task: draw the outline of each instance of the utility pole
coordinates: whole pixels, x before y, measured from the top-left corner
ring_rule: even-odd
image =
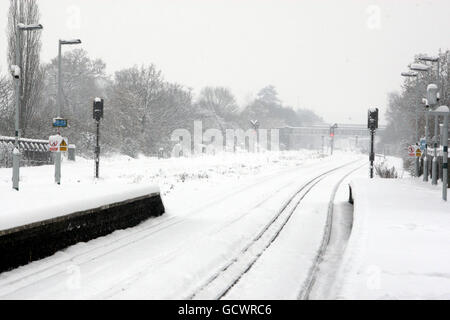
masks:
[[[373,178],[373,163],[375,158],[374,147],[374,139],[375,131],[378,127],[378,112],[379,112],[378,108],[372,108],[368,110],[368,129],[370,130],[371,138],[371,145],[369,158],[370,164],[370,178]]]

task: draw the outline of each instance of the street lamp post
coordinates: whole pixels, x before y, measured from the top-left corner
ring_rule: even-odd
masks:
[[[435,115],[434,120],[434,128],[433,147],[432,172],[432,184],[435,185],[437,184],[438,169],[437,166],[438,166],[437,159],[437,147],[438,125],[438,117],[439,116]],[[440,76],[440,57],[435,57],[423,56],[418,58],[420,59],[418,60],[431,62],[433,63],[437,63],[437,77],[436,77],[438,84],[438,88],[439,96],[442,97],[442,93],[441,92],[442,88]]]
[[[449,119],[449,114],[450,114],[448,106],[440,106],[430,113],[436,116],[443,116],[443,132],[442,137],[443,161],[443,167],[442,200],[447,201],[448,176],[448,133],[449,129],[448,125]]]
[[[415,138],[416,144],[419,140],[418,131],[418,114],[417,105],[415,105]],[[400,74],[404,77],[412,78],[418,76],[418,73],[416,72],[403,72]],[[417,157],[415,157],[415,176],[418,177],[419,175],[419,158]]]
[[[60,118],[61,116],[61,106],[62,104],[61,99],[62,77],[62,56],[61,58],[62,45],[68,45],[81,44],[81,40],[77,39],[72,40],[59,40],[58,51],[58,74],[57,97],[57,117]],[[61,175],[61,151],[57,151],[55,157],[55,182],[60,185]],[[57,129],[58,136],[61,132],[59,126]]]
[[[43,29],[43,26],[40,24],[32,24],[26,25],[22,23],[18,23],[16,29],[16,37],[15,60],[15,64],[12,68],[12,72],[15,79],[16,100],[15,121],[15,144],[13,152],[13,175],[12,179],[13,183],[13,189],[19,190],[20,157],[21,156],[20,151],[19,145],[20,133],[20,123],[19,119],[20,115],[20,105],[21,101],[20,96],[21,78],[22,74],[21,69],[20,39],[20,31],[30,31]]]
[[[423,181],[428,181],[428,161],[427,157],[428,141],[428,112],[425,112],[425,119],[426,123],[425,130],[425,147],[424,154],[425,154],[424,158],[423,167],[424,167],[423,174]],[[430,66],[420,63],[412,63],[408,66],[410,70],[420,72],[426,72],[430,70]]]

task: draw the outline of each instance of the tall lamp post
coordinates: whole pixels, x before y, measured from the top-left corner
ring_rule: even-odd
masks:
[[[417,144],[419,140],[418,131],[418,118],[417,105],[415,105],[415,140]],[[409,78],[415,78],[419,75],[418,74],[417,72],[403,72],[402,71],[401,76]],[[419,175],[419,158],[417,157],[415,157],[415,176],[418,177]]]
[[[449,121],[449,116],[450,112],[448,107],[443,105],[430,112],[432,114],[436,116],[436,117],[441,116],[444,118],[443,121],[442,143],[443,153],[443,173],[442,194],[442,200],[447,201],[448,176],[448,133],[449,129],[448,125]]]
[[[19,190],[19,180],[20,160],[20,156],[21,156],[19,147],[20,131],[20,123],[19,119],[20,115],[20,105],[21,101],[20,96],[21,78],[23,75],[21,71],[21,67],[22,61],[21,62],[20,44],[21,40],[20,39],[21,31],[31,31],[43,29],[43,26],[40,24],[30,24],[26,25],[22,23],[18,23],[16,29],[16,33],[15,64],[12,68],[12,72],[15,79],[16,110],[15,111],[15,144],[13,152],[13,175],[12,179],[13,183],[13,189]]]
[[[434,127],[433,148],[432,171],[432,184],[435,185],[437,184],[438,169],[437,156],[437,147],[438,125],[438,117],[439,116],[435,115],[434,120]],[[417,58],[422,61],[426,61],[434,63],[437,63],[437,75],[436,80],[438,83],[438,91],[439,93],[438,97],[442,97],[442,88],[440,76],[440,58],[438,57],[422,56],[422,57]]]
[[[61,58],[62,45],[68,45],[81,44],[81,39],[74,39],[72,40],[59,40],[58,51],[58,75],[57,98],[57,118],[61,118],[61,106],[62,104],[61,99],[62,77],[62,56]],[[55,156],[55,182],[60,185],[61,173],[61,151],[57,151]],[[60,135],[60,127],[57,128],[58,135]]]
[[[424,154],[425,154],[424,158],[423,167],[424,167],[423,174],[423,181],[428,181],[428,161],[427,157],[428,141],[428,113],[429,112],[425,111],[425,119],[426,123],[425,128],[425,147]],[[426,72],[430,70],[430,66],[420,63],[412,63],[408,66],[410,70],[420,72]]]

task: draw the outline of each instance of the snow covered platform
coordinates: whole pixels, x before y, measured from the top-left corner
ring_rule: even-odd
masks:
[[[1,185],[2,197],[0,220],[0,272],[46,257],[62,249],[79,242],[84,242],[110,233],[118,229],[123,229],[134,226],[150,217],[162,215],[164,208],[158,187],[154,185],[138,186],[120,183],[112,184],[108,183],[91,181],[90,183],[70,183],[66,185],[45,184],[25,185],[23,189],[19,191],[11,190],[5,186]]]
[[[450,299],[450,203],[441,200],[441,187],[428,184],[413,178],[401,179],[377,179],[357,178],[351,182],[354,204],[354,216],[353,229],[343,259],[340,271],[340,293],[338,298],[349,299]]]

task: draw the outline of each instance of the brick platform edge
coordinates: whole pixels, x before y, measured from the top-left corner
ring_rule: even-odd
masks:
[[[42,221],[5,230],[0,231],[0,272],[6,271],[39,259],[47,257],[60,250],[79,242],[85,242],[111,233],[116,230],[132,227],[149,218],[162,215],[165,211],[163,203],[159,193],[155,193],[144,196],[119,202]]]

